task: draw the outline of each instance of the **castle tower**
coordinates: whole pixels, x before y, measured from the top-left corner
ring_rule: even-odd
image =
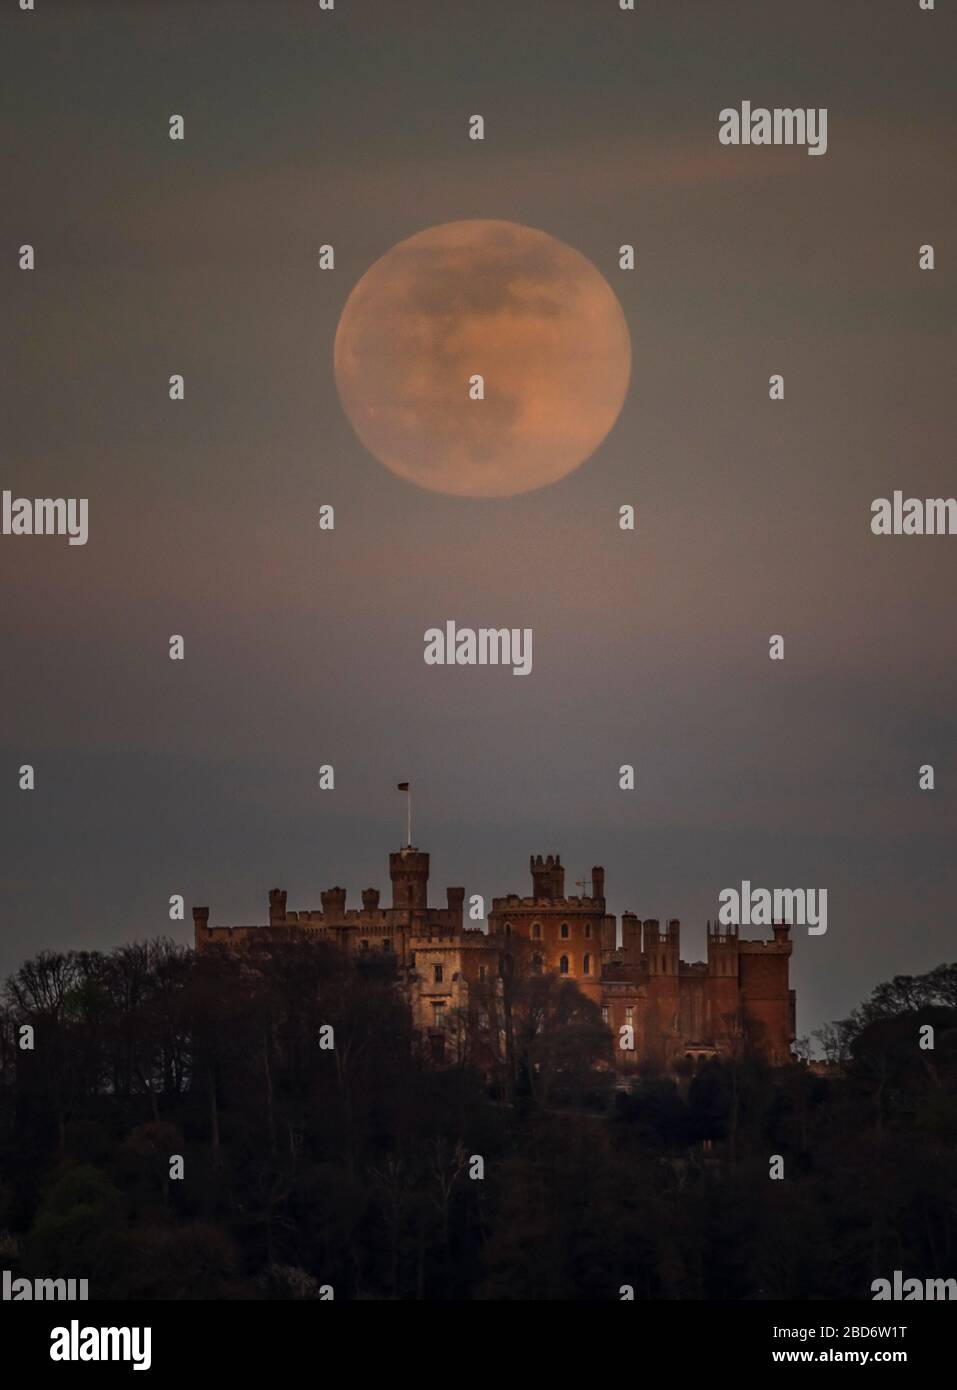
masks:
[[[670,919],[666,931],[661,931],[658,919],[646,919],[643,924],[643,951],[649,976],[677,976],[679,972],[680,937],[680,923],[678,919]]]
[[[347,894],[346,889],[336,886],[321,892],[320,897],[323,915],[329,919],[330,924],[342,923],[345,919],[346,911],[346,900]]]
[[[645,1046],[649,1056],[655,1056],[664,1061],[674,1053],[680,1041],[680,986],[679,982],[680,924],[677,919],[671,919],[662,931],[658,919],[646,919],[643,923],[643,958],[648,980],[645,1025]]]
[[[622,950],[625,961],[631,966],[636,968],[640,965],[642,948],[641,933],[641,923],[635,913],[625,911],[622,915]]]
[[[564,897],[564,868],[561,864],[559,855],[549,855],[545,858],[540,854],[536,856],[530,856],[530,869],[533,881],[533,896],[536,901],[546,901],[552,899],[560,899]]]
[[[794,1038],[792,997],[789,988],[789,960],[792,950],[789,925],[783,923],[773,923],[773,941],[739,941],[739,973],[741,1010],[755,1040],[764,1050],[772,1064],[781,1065],[789,1061],[791,1044]]]
[[[286,924],[287,916],[287,894],[285,890],[274,888],[269,891],[269,926],[274,927],[281,927]]]
[[[739,941],[738,926],[709,922],[707,932],[707,1003],[708,1025],[711,1036],[717,1041],[733,1036],[740,1022],[739,973]]]
[[[192,915],[194,927],[194,948],[199,951],[207,942],[209,935],[209,922],[210,910],[208,906],[193,906]]]
[[[408,845],[399,851],[390,854],[390,877],[392,884],[392,909],[416,911],[424,911],[427,907],[428,898],[429,854]]]
[[[463,930],[464,914],[464,904],[465,890],[461,887],[447,887],[446,891],[447,899],[447,907],[450,924],[453,930],[459,932]]]
[[[737,988],[738,970],[739,930],[738,925],[727,925],[723,931],[720,923],[709,922],[707,930],[708,972],[710,977],[733,978]]]

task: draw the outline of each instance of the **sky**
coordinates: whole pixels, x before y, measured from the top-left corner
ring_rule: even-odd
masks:
[[[0,536],[0,978],[39,949],[96,948],[165,933],[190,941],[189,904],[209,904],[213,925],[263,922],[269,887],[287,888],[290,908],[316,908],[326,886],[388,888],[387,856],[405,837],[400,779],[414,784],[415,842],[432,853],[432,902],[452,883],[486,896],[529,891],[528,854],[561,853],[569,885],[603,863],[610,911],[682,920],[682,958],[701,960],[721,889],[741,884],[828,889],[828,933],[796,932],[792,969],[801,1035],[849,1012],[879,981],[954,958],[956,745],[953,601],[957,537],[873,537],[870,504],[876,497],[954,495],[954,13],[903,0],[641,4],[629,15],[610,0],[339,0],[332,14],[305,0],[39,1],[31,14],[6,5],[0,23],[0,89],[5,129],[0,227],[2,486],[17,495],[88,497],[90,542]],[[394,244],[438,223],[497,218],[541,229],[587,257],[608,280],[626,315],[633,353],[629,391],[616,425],[586,463],[551,487],[508,498],[447,497],[397,478],[362,446],[337,400],[332,353],[339,316],[354,285]],[[534,672],[424,665],[423,632],[447,621],[534,630]],[[828,110],[828,150],[720,146],[718,112],[743,102]],[[172,893],[186,898],[187,922],[168,921]],[[18,790],[20,764],[36,766],[36,790]],[[170,634],[185,636],[185,662],[168,660]],[[16,265],[24,241],[37,247],[33,273]],[[635,245],[636,270],[618,269],[620,244]],[[936,269],[918,270],[918,247],[935,245]],[[185,141],[168,140],[170,114],[185,116]],[[335,270],[318,270],[318,247],[335,245]],[[621,505],[637,507],[636,531],[619,530]],[[785,376],[785,400],[768,400],[770,374]],[[785,660],[769,661],[769,635],[785,636]],[[335,531],[319,531],[318,508],[335,506]],[[466,135],[472,113],[485,116],[484,142]],[[167,397],[172,372],[185,376],[185,400]],[[320,765],[335,766],[335,791],[319,790]],[[920,765],[934,765],[935,790],[918,790]],[[623,763],[635,765],[635,791],[618,789]]]

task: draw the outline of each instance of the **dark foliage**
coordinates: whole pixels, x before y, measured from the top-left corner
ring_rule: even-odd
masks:
[[[515,1018],[513,1083],[462,1064],[437,1069],[418,1053],[404,999],[386,972],[359,972],[333,949],[293,941],[198,956],[160,940],[103,953],[40,954],[7,982],[0,1033],[0,1265],[28,1275],[89,1277],[92,1298],[315,1298],[329,1284],[338,1299],[615,1299],[624,1283],[641,1299],[868,1298],[871,1280],[898,1269],[921,1276],[953,1274],[957,1255],[957,966],[894,981],[821,1039],[835,1064],[822,1075],[803,1062],[772,1073],[750,1049],[670,1075],[645,1068],[627,1093],[610,1089],[605,1046],[588,1011],[550,981],[537,983]],[[784,1180],[768,1177],[772,1154],[784,1159]],[[925,1025],[934,1028],[934,1049],[918,1046]],[[321,1028],[334,1029],[334,1048],[320,1048]],[[183,1179],[171,1175],[171,1156],[182,1157]]]

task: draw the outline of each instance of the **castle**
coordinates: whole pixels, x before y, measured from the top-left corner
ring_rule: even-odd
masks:
[[[746,1037],[774,1065],[786,1064],[795,1035],[795,996],[789,988],[790,927],[774,924],[772,940],[740,940],[737,927],[707,926],[707,961],[689,964],[680,959],[680,922],[671,919],[663,931],[659,921],[622,913],[620,945],[615,917],[606,911],[603,867],[593,867],[589,896],[565,896],[564,869],[557,855],[531,857],[532,894],[494,897],[485,930],[464,926],[464,888],[447,887],[445,908],[428,906],[429,854],[409,845],[389,855],[392,906],[381,907],[378,889],[363,890],[361,909],[346,907],[346,890],[336,886],[321,893],[321,910],[287,911],[285,890],[270,890],[268,926],[210,927],[208,906],[193,908],[195,946],[198,951],[216,944],[237,946],[271,930],[331,943],[350,955],[380,961],[394,970],[408,997],[416,1032],[439,1058],[455,1021],[482,1013],[482,1000],[501,977],[503,961],[519,954],[530,970],[550,972],[574,982],[599,1008],[616,1041],[616,1064],[624,1071],[649,1058],[668,1065],[680,1059],[727,1055]]]

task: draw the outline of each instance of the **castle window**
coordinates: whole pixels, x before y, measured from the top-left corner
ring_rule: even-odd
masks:
[[[601,1015],[603,1024],[608,1025],[609,1021],[609,1010],[608,1006],[602,1006],[601,1011]]]
[[[541,955],[536,953],[532,957],[531,964],[531,968],[534,973],[540,973],[542,968],[542,959]]]
[[[512,928],[510,923],[505,923],[505,935],[510,937],[512,933]]]
[[[560,960],[560,973],[566,976],[569,972],[569,960],[567,955],[563,955]]]
[[[362,952],[368,951],[369,947],[369,943],[368,939],[363,939],[360,944]]]
[[[409,903],[413,903],[414,894],[414,890],[413,885],[409,884],[407,891],[407,898]]]
[[[560,929],[560,935],[561,939],[569,939],[569,927],[568,923],[562,923]]]
[[[586,953],[583,957],[583,975],[589,975],[590,973],[591,959],[590,954]]]
[[[631,1005],[625,1008],[625,1023],[630,1026],[633,1025],[634,1017],[634,1009]]]
[[[413,950],[410,954],[410,966],[415,969],[416,961],[416,954]]]
[[[479,980],[484,982],[487,977],[487,968],[484,964],[479,967]]]
[[[445,1004],[442,1002],[433,1002],[432,1006],[433,1016],[433,1026],[439,1028],[443,1026]]]
[[[532,938],[540,941],[542,932],[541,923],[535,922],[532,927]]]
[[[434,967],[434,983],[443,983],[443,966],[437,963]]]
[[[584,934],[587,939],[590,939],[592,935],[592,926],[590,922],[585,924]]]

